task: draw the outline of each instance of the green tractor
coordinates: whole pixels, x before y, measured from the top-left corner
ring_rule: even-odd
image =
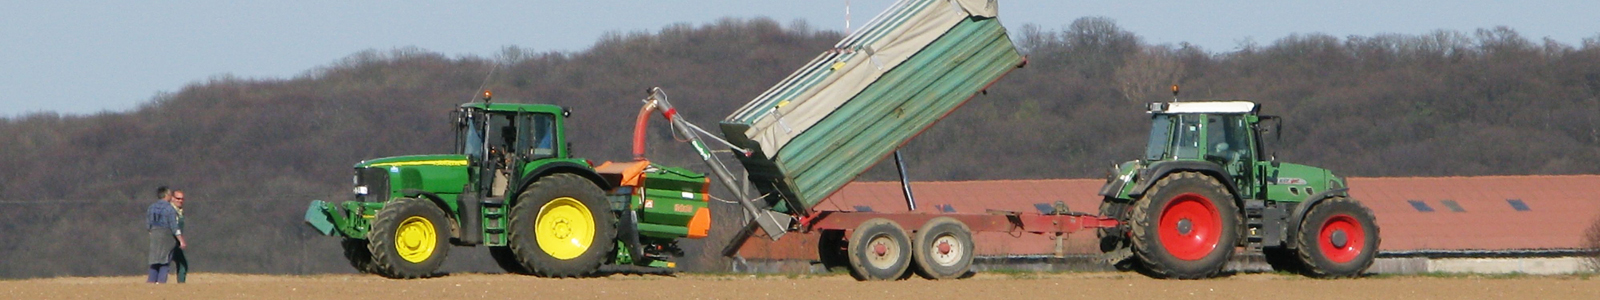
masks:
[[[353,200],[336,204],[313,200],[305,216],[306,222],[321,233],[341,238],[345,256],[356,270],[394,278],[414,278],[435,276],[452,246],[486,246],[497,263],[508,272],[550,277],[577,277],[593,275],[602,264],[622,264],[666,268],[676,267],[671,259],[683,254],[675,242],[682,238],[705,238],[710,226],[706,175],[684,169],[654,165],[645,160],[597,165],[573,155],[563,133],[570,112],[558,106],[539,104],[490,103],[487,90],[483,102],[462,103],[452,114],[456,135],[453,154],[399,156],[366,160],[354,165]]]
[[[1372,211],[1350,197],[1345,181],[1325,169],[1277,161],[1264,147],[1262,135],[1281,129],[1280,118],[1258,115],[1260,105],[1247,101],[1176,101],[1149,104],[1152,126],[1144,158],[1114,166],[1100,192],[1103,197],[1100,214],[1118,219],[1121,225],[1098,231],[1107,259],[1121,269],[1140,269],[1156,277],[1187,279],[1212,277],[1222,271],[1240,246],[1252,251],[1259,249],[1275,270],[1299,273],[1315,277],[1348,277],[1360,275],[1372,264],[1381,239]]]

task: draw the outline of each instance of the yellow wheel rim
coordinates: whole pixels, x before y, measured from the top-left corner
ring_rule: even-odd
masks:
[[[534,229],[539,247],[554,258],[565,260],[575,258],[581,255],[593,244],[596,233],[595,220],[590,209],[576,199],[568,197],[563,197],[552,200],[541,207]]]
[[[420,263],[432,256],[437,246],[436,227],[426,218],[419,216],[411,216],[400,223],[395,238],[395,245],[397,252],[402,259],[412,263]]]

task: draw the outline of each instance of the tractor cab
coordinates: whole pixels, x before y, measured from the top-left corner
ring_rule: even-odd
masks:
[[[1258,116],[1259,104],[1247,101],[1206,101],[1190,102],[1150,103],[1148,107],[1152,125],[1145,154],[1141,161],[1145,164],[1166,161],[1200,161],[1212,163],[1220,167],[1221,173],[1236,183],[1240,198],[1252,198],[1255,190],[1252,180],[1256,172],[1252,172],[1263,151],[1259,124],[1265,119],[1275,120],[1275,118]]]
[[[555,145],[562,145],[561,135],[557,134],[561,120],[567,113],[558,106],[538,104],[511,104],[475,102],[461,105],[456,111],[456,153],[466,156],[470,166],[468,175],[475,186],[469,188],[486,197],[503,197],[514,189],[512,184],[518,181],[519,171],[526,164],[544,159],[566,157],[567,153]]]

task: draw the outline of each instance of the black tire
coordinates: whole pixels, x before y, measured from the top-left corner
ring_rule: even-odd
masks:
[[[1106,197],[1099,206],[1099,216],[1108,217],[1118,220],[1121,224],[1115,227],[1095,229],[1102,253],[1108,253],[1129,247],[1130,239],[1127,228],[1129,207],[1128,203],[1123,200]],[[1127,271],[1132,270],[1137,266],[1138,262],[1131,257],[1110,263],[1117,271]]]
[[[430,201],[417,198],[401,198],[390,202],[376,215],[372,223],[372,229],[368,235],[368,247],[373,256],[375,273],[392,278],[403,279],[432,277],[447,257],[450,246],[450,224],[444,211]],[[408,236],[407,241],[402,242],[400,234]]]
[[[1264,247],[1263,252],[1264,260],[1274,271],[1300,274],[1304,269],[1297,251],[1287,247]]]
[[[955,279],[965,276],[969,272],[973,257],[974,248],[971,230],[967,225],[953,218],[947,217],[938,217],[927,222],[917,231],[913,249],[913,257],[915,264],[915,273],[924,278],[936,280]]]
[[[851,235],[848,244],[848,253],[852,275],[858,280],[895,280],[903,278],[912,260],[911,243],[903,228],[894,222],[883,218],[874,218],[860,224]]]
[[[1240,231],[1239,213],[1232,194],[1216,179],[1197,172],[1173,172],[1158,180],[1135,204],[1130,216],[1134,251],[1145,271],[1158,278],[1193,279],[1212,277],[1219,273],[1234,254]]]
[[[1344,197],[1335,197],[1318,203],[1308,211],[1300,226],[1296,243],[1301,263],[1305,266],[1304,273],[1309,276],[1323,278],[1355,277],[1366,271],[1373,263],[1381,238],[1372,212],[1357,201]]]
[[[593,182],[574,174],[555,174],[541,178],[520,194],[510,217],[510,246],[524,267],[536,276],[549,277],[576,277],[593,275],[615,247],[616,217],[602,191]],[[541,246],[540,237],[542,230],[552,237],[575,241],[570,248],[553,239]],[[542,214],[551,214],[542,219]]]
[[[373,257],[366,240],[351,238],[343,238],[340,243],[344,254],[351,266],[361,273],[376,273],[374,268]]]
[[[531,274],[525,266],[521,262],[515,252],[508,246],[490,246],[489,251],[491,256],[497,264],[505,271],[512,274]]]
[[[825,270],[832,270],[835,268],[849,268],[850,264],[850,260],[847,252],[848,242],[845,235],[844,230],[822,230],[819,235],[819,239],[817,244],[819,261],[823,266]]]

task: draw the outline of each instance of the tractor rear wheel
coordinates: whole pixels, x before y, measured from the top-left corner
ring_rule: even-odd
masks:
[[[1156,277],[1194,279],[1215,276],[1223,269],[1234,253],[1240,230],[1238,211],[1231,193],[1216,179],[1197,172],[1174,172],[1160,179],[1135,204],[1130,216],[1134,252],[1146,270]]]
[[[378,274],[388,277],[408,279],[433,276],[444,261],[450,247],[449,241],[450,235],[448,219],[443,210],[429,201],[418,198],[401,198],[391,202],[378,212],[372,223],[372,230],[368,235],[368,247],[373,256],[374,268]]]
[[[848,244],[848,253],[852,274],[857,280],[896,280],[904,277],[912,259],[911,243],[903,228],[895,222],[881,218],[874,218],[859,225],[850,236]]]
[[[1306,267],[1305,274],[1315,277],[1353,277],[1359,275],[1372,265],[1380,242],[1379,229],[1375,222],[1375,218],[1371,211],[1356,201],[1345,197],[1336,197],[1320,202],[1310,209],[1300,225],[1296,243],[1301,261]]]
[[[556,174],[541,178],[518,196],[518,202],[513,209],[510,222],[510,245],[524,266],[535,275],[547,277],[575,277],[592,275],[615,246],[616,216],[610,211],[610,204],[598,186],[583,177],[573,174]]]
[[[343,253],[353,268],[362,273],[375,273],[372,253],[369,249],[367,240],[351,238],[343,238],[340,244],[343,249]]]
[[[509,246],[490,246],[489,251],[491,256],[494,260],[502,269],[508,273],[517,274],[530,274],[527,268],[521,263],[516,254]]]
[[[947,217],[938,217],[927,222],[917,231],[913,249],[913,258],[916,266],[913,270],[923,278],[937,280],[956,279],[966,275],[970,270],[973,257],[973,241],[970,228],[965,224],[953,218]]]

